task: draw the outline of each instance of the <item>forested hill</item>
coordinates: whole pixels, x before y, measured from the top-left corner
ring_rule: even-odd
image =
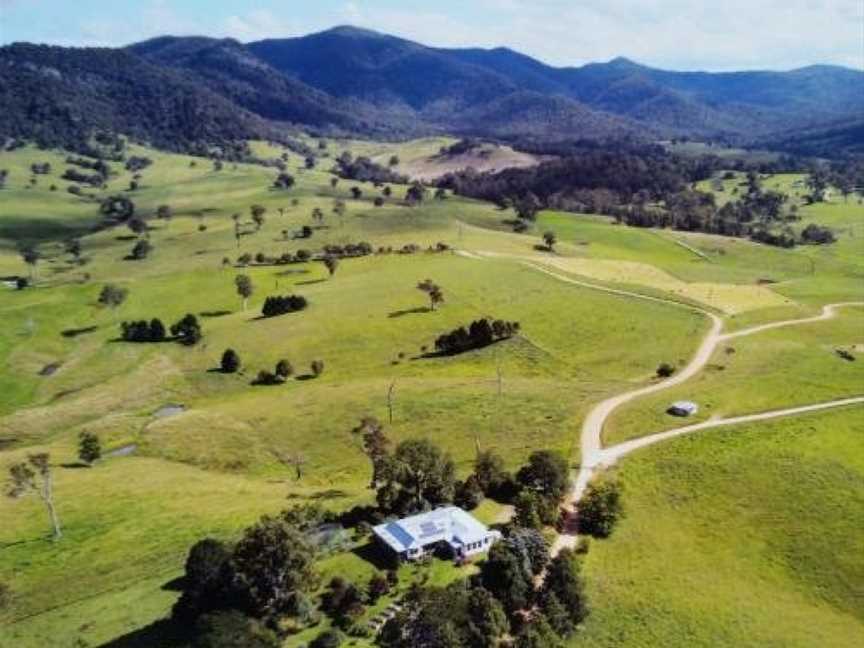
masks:
[[[244,44],[234,40],[199,37],[161,37],[121,49],[56,47],[21,44],[0,47],[0,137],[33,138],[44,144],[70,146],[95,130],[124,132],[163,148],[186,150],[254,137],[285,138],[294,126],[324,134],[348,134],[383,138],[440,133],[452,133],[512,139],[570,140],[645,139],[691,136],[741,144],[768,142],[795,152],[797,135],[806,134],[805,151],[840,153],[860,150],[860,115],[864,113],[864,72],[819,65],[790,72],[690,73],[661,71],[622,59],[575,68],[556,68],[508,49],[438,49],[364,29],[342,27],[298,38],[266,40]]]

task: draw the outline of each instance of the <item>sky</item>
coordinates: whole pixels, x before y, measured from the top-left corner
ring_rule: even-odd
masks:
[[[266,38],[298,36],[349,23],[440,47],[487,47],[506,46],[558,66],[572,66],[624,56],[655,67],[680,70],[790,69],[812,64],[835,64],[864,69],[864,0],[485,0],[263,0],[0,0],[0,44],[22,41],[81,46],[118,46],[164,34],[232,37],[244,42]]]

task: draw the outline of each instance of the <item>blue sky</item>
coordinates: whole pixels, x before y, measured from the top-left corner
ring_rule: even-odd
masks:
[[[26,41],[73,45],[121,45],[162,34],[228,36],[244,41],[300,35],[341,24],[356,24],[438,46],[508,46],[555,65],[575,65],[625,56],[644,63],[671,69],[788,69],[814,63],[831,63],[864,69],[864,1],[860,0],[479,0],[276,0],[238,2],[233,0],[0,0],[0,43]]]

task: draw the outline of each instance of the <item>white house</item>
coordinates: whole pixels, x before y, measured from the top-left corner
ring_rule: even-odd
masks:
[[[373,531],[379,541],[404,560],[416,560],[439,547],[447,546],[451,549],[455,558],[459,559],[486,552],[501,536],[500,532],[488,528],[471,515],[458,507],[450,506],[374,526]]]

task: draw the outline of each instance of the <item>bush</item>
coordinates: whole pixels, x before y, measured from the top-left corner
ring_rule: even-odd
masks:
[[[673,375],[675,371],[675,367],[668,363],[663,362],[659,365],[656,372],[657,376],[663,378],[667,378]]]
[[[319,377],[323,373],[324,369],[324,362],[320,360],[315,360],[310,363],[310,368],[312,372],[315,377]]]
[[[309,648],[338,648],[342,643],[342,636],[338,631],[330,629],[323,632],[310,642]]]
[[[589,484],[582,501],[578,504],[578,514],[579,532],[599,538],[608,537],[612,532],[615,525],[623,513],[621,498],[621,487],[617,480],[606,479],[597,483]]]

